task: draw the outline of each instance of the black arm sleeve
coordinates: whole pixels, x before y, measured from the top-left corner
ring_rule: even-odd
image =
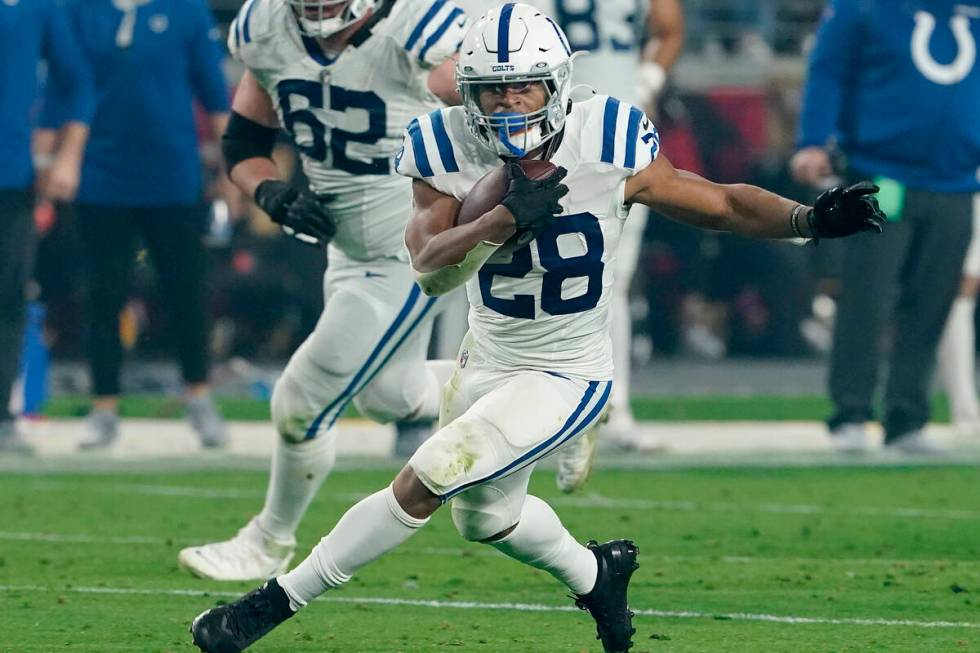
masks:
[[[278,128],[269,128],[247,118],[236,112],[232,111],[225,131],[221,140],[222,152],[225,160],[226,170],[230,173],[235,166],[242,161],[251,158],[270,158],[276,141],[278,132]]]

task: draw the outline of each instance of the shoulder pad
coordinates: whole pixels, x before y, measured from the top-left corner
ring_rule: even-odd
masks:
[[[421,65],[428,68],[438,66],[457,52],[465,34],[469,27],[469,21],[464,11],[452,0],[397,0],[388,20],[388,34],[415,60]]]
[[[453,114],[457,113],[451,108],[441,108],[413,119],[406,128],[403,147],[396,159],[396,171],[404,176],[422,179],[460,172],[460,160],[457,154],[458,148],[450,134],[450,128],[456,120]]]
[[[245,62],[246,51],[251,49],[250,45],[255,42],[259,42],[275,36],[275,28],[282,21],[284,11],[290,11],[284,0],[246,0],[235,19],[230,23],[228,38],[228,48],[233,57]]]
[[[581,117],[581,153],[582,161],[605,163],[634,173],[645,168],[659,155],[660,137],[652,122],[639,108],[611,97],[599,95],[586,101],[572,105],[584,113]]]

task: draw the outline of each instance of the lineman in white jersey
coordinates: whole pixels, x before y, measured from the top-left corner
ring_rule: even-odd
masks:
[[[405,125],[417,114],[458,99],[453,78],[454,60],[468,21],[464,13],[450,0],[248,0],[231,26],[228,47],[248,70],[239,87],[223,146],[232,180],[289,233],[306,242],[328,244],[329,267],[324,281],[325,309],[314,331],[295,353],[275,387],[271,406],[278,437],[264,509],[231,540],[182,549],[178,561],[194,574],[217,580],[266,579],[285,570],[295,548],[294,530],[333,464],[335,449],[333,425],[351,400],[362,413],[382,422],[437,417],[442,386],[453,369],[451,362],[424,363],[435,299],[423,296],[409,269],[403,234],[411,209],[411,182],[395,174],[393,163]],[[311,188],[299,193],[283,181],[269,156],[280,125],[291,135]]]
[[[592,613],[606,653],[628,651],[633,632],[626,594],[638,551],[629,540],[579,545],[545,502],[526,493],[534,464],[596,423],[609,398],[613,365],[608,332],[609,300],[618,238],[630,203],[643,202],[687,224],[768,238],[840,237],[864,230],[879,230],[884,222],[868,183],[827,192],[812,209],[749,185],[720,185],[674,169],[660,153],[656,131],[638,108],[604,95],[574,105],[570,100],[572,63],[567,41],[555,21],[529,5],[508,3],[480,18],[464,39],[456,72],[464,105],[435,111],[410,123],[397,170],[414,179],[414,211],[405,236],[419,282],[427,294],[443,293],[467,283],[471,330],[443,402],[439,431],[421,446],[390,486],[354,505],[296,569],[272,580],[237,601],[204,612],[191,624],[195,643],[205,652],[236,652],[247,647],[324,592],[344,585],[360,568],[406,541],[443,503],[450,503],[454,525],[465,539],[488,544],[516,560],[549,572],[570,589],[578,606]],[[501,204],[470,223],[454,225],[462,202],[479,179],[498,166],[507,159],[508,188]],[[531,181],[521,173],[516,158],[545,158],[559,166],[548,179]],[[531,241],[507,256],[497,250],[515,234]]]

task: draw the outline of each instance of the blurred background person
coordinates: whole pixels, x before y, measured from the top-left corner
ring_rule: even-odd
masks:
[[[940,376],[949,402],[950,418],[958,434],[973,437],[980,436],[980,404],[978,400],[975,371],[976,353],[975,330],[976,296],[980,287],[980,193],[973,196],[973,234],[965,259],[959,293],[953,304],[939,345],[938,362]]]
[[[0,218],[4,227],[0,230],[0,451],[27,452],[28,448],[18,437],[13,417],[8,409],[12,385],[18,372],[22,344],[26,302],[25,291],[32,270],[35,239],[33,216],[35,182],[45,196],[57,200],[71,200],[79,184],[79,171],[94,102],[90,72],[79,52],[77,36],[70,25],[63,7],[53,0],[28,0],[21,2],[7,0],[0,4],[0,88],[4,89],[0,96]],[[31,150],[32,112],[38,93],[38,69],[42,59],[48,63],[49,76],[64,89],[63,111],[64,125],[57,153],[32,165]]]
[[[842,278],[830,365],[829,390],[836,411],[827,422],[834,442],[840,450],[863,450],[871,447],[864,423],[874,418],[872,404],[880,358],[880,334],[888,316],[895,320],[884,401],[884,446],[909,453],[939,453],[944,446],[923,429],[930,416],[928,388],[940,337],[958,288],[964,259],[972,230],[973,194],[980,190],[980,72],[976,64],[976,44],[980,36],[980,18],[975,10],[953,0],[907,2],[835,0],[828,4],[811,54],[801,116],[799,149],[790,165],[798,180],[815,186],[833,171],[827,145],[836,142],[847,160],[847,176],[873,178],[881,188],[880,204],[893,222],[880,239],[858,237],[843,244]],[[897,284],[897,299],[892,312],[892,297]]]
[[[82,39],[79,53],[91,62],[98,101],[83,164],[76,214],[88,274],[89,352],[95,399],[83,448],[99,448],[111,444],[118,436],[121,354],[119,315],[128,298],[135,264],[142,260],[141,241],[150,253],[163,294],[186,388],[186,408],[190,422],[205,446],[220,446],[227,438],[225,427],[209,393],[206,318],[206,261],[203,238],[209,209],[203,201],[202,175],[194,113],[195,98],[204,108],[213,134],[223,133],[229,110],[228,90],[221,68],[221,37],[205,0],[95,0],[71,4],[71,16]],[[61,84],[52,84],[46,103],[45,126],[61,124]]]

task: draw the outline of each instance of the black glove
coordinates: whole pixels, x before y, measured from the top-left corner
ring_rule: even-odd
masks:
[[[548,178],[533,180],[528,178],[516,159],[509,159],[506,169],[509,184],[507,192],[501,203],[514,215],[518,239],[523,243],[527,242],[556,220],[555,216],[564,210],[558,201],[569,192],[568,187],[560,183],[567,174],[567,170],[559,166]]]
[[[273,221],[279,224],[285,233],[306,244],[323,247],[332,239],[336,232],[336,224],[325,205],[332,197],[325,195],[316,195],[308,191],[299,191],[282,180],[269,179],[260,183],[256,188],[254,198],[257,205],[270,216]]]
[[[837,238],[849,236],[858,232],[869,231],[881,233],[887,219],[880,209],[874,194],[880,189],[871,182],[863,181],[849,187],[837,186],[820,194],[807,218],[810,231],[815,242],[822,238]]]

